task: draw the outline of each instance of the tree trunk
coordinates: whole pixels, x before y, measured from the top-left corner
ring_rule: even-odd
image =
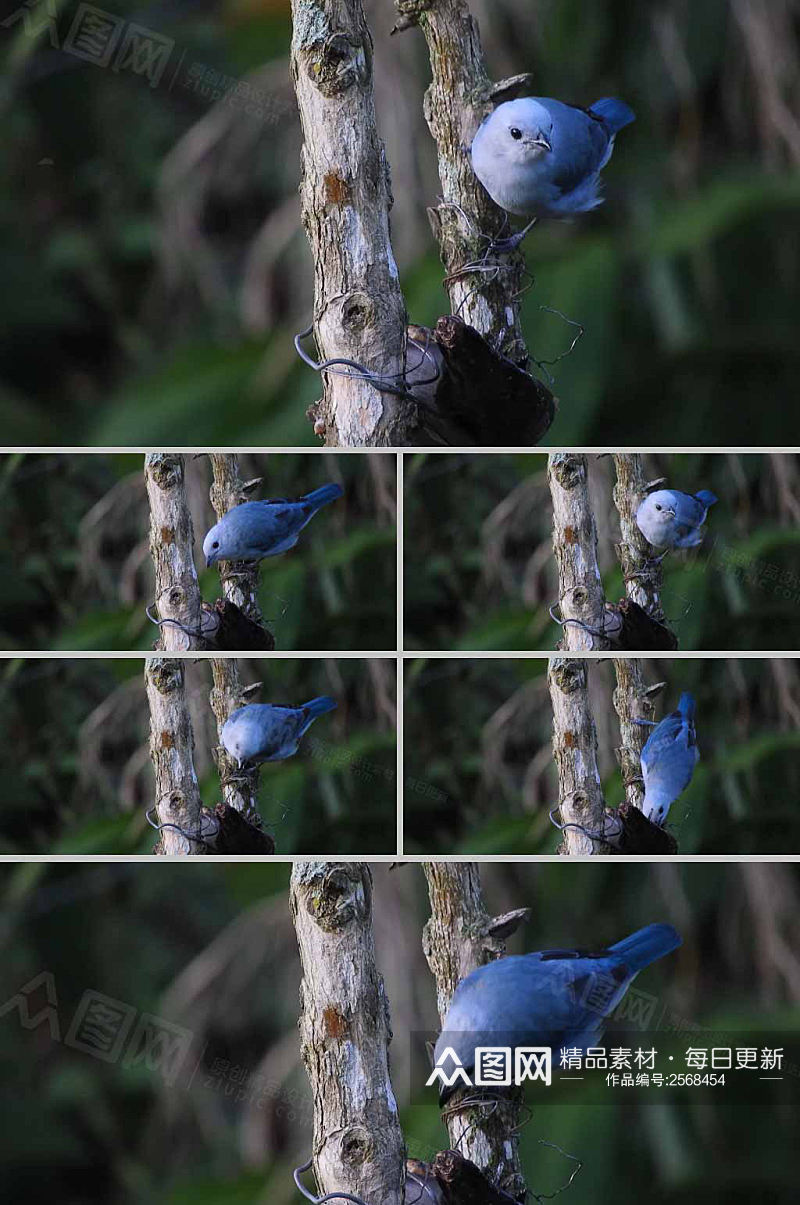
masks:
[[[407,18],[414,9],[428,45],[433,78],[424,101],[425,117],[437,147],[442,203],[428,210],[432,228],[439,242],[452,312],[474,328],[496,349],[524,369],[529,359],[521,327],[519,313],[525,265],[521,252],[499,257],[500,271],[461,272],[465,265],[479,262],[486,249],[486,239],[502,235],[508,221],[505,213],[490,198],[473,172],[468,148],[481,120],[499,100],[516,94],[515,87],[531,81],[530,75],[492,87],[486,69],[478,26],[464,0],[436,0],[428,4],[400,2],[396,8]]]
[[[404,1192],[404,1143],[388,1070],[388,1048],[391,1035],[388,1004],[381,976],[376,969],[372,921],[372,875],[366,863],[322,862],[294,862],[291,879],[291,906],[302,963],[300,1034],[302,1056],[310,1080],[314,1104],[313,1166],[320,1193],[349,1192],[371,1205],[402,1205]]]
[[[202,805],[193,760],[194,740],[185,693],[185,669],[182,659],[159,657],[147,660],[145,667],[145,682],[150,714],[150,749],[155,775],[155,800],[156,814],[160,825],[177,827],[162,827],[156,853],[168,855],[203,854],[206,845],[183,834],[200,834]]]
[[[628,803],[641,810],[644,793],[641,772],[640,754],[651,730],[645,726],[634,723],[635,719],[653,720],[655,707],[645,685],[642,659],[614,658],[616,685],[613,697],[614,706],[619,718],[621,741],[619,756],[623,782]],[[661,688],[656,687],[654,694]]]
[[[406,329],[405,306],[389,236],[389,213],[392,203],[389,169],[376,126],[373,89],[373,47],[361,0],[292,0],[293,34],[291,50],[291,67],[303,131],[301,202],[303,223],[311,246],[315,276],[314,335],[321,360],[347,358],[401,387],[404,378]],[[314,408],[314,428],[329,446],[405,445],[407,425],[415,423],[415,405],[379,389],[353,367],[342,366],[324,373],[323,399]]]
[[[637,719],[652,720],[655,709],[653,700],[664,688],[664,682],[646,687],[642,659],[615,658],[616,688],[612,699],[620,721],[621,744],[618,753],[626,799],[618,811],[619,826],[614,831],[611,840],[614,847],[619,853],[647,855],[678,853],[678,843],[671,833],[648,820],[641,811],[644,793],[641,771],[641,751],[652,729],[633,722]]]
[[[654,619],[663,623],[664,615],[661,600],[663,578],[661,562],[653,559],[656,554],[636,524],[635,517],[638,506],[645,494],[646,481],[641,454],[619,453],[613,456],[617,478],[613,493],[614,502],[620,516],[621,540],[615,547],[622,569],[627,597],[639,605]]]
[[[418,23],[427,40],[433,77],[424,99],[424,114],[437,148],[442,201],[427,211],[446,271],[444,284],[449,296],[452,315],[440,317],[433,331],[410,328],[417,347],[431,341],[439,360],[440,380],[417,395],[423,403],[420,418],[423,428],[438,442],[483,446],[532,445],[539,443],[555,417],[555,401],[549,389],[527,371],[530,361],[520,322],[520,304],[528,274],[521,252],[486,257],[490,241],[508,231],[508,216],[491,200],[472,170],[469,145],[482,119],[501,101],[528,92],[532,76],[519,76],[492,86],[486,71],[478,28],[463,0],[398,0],[396,7],[400,16],[394,32]],[[425,360],[414,378],[430,377],[429,360]]]
[[[173,621],[162,624],[156,648],[166,651],[186,651],[207,649],[210,645],[201,633],[212,639],[215,626],[214,616],[203,608],[194,560],[194,532],[186,495],[183,457],[170,453],[146,453],[144,461],[144,472],[150,508],[150,548],[155,570],[155,605],[159,619]]]
[[[237,454],[211,453],[210,457],[213,475],[213,481],[210,492],[210,499],[218,521],[227,513],[235,507],[250,499],[250,494],[261,482],[261,478],[245,484],[239,473],[239,462]],[[218,564],[224,598],[233,603],[250,619],[263,626],[263,620],[258,601],[260,563],[222,561]]]
[[[604,589],[597,561],[597,532],[588,489],[588,464],[586,456],[555,452],[548,455],[548,476],[553,507],[554,544],[559,576],[559,602],[562,619],[579,621],[564,623],[561,647],[567,650],[607,649],[611,641],[605,636],[591,633],[612,633],[622,625],[617,613],[606,608]]]
[[[224,803],[243,815],[251,825],[261,829],[262,823],[258,808],[259,766],[239,768],[220,743],[216,750],[216,757]],[[261,689],[261,682],[244,689],[241,684],[238,661],[234,658],[213,658],[211,662],[213,681],[210,701],[217,722],[218,734],[233,711],[249,702],[254,702],[254,697]]]
[[[606,823],[603,794],[597,763],[597,736],[588,696],[588,661],[571,658],[555,658],[550,661],[548,679],[553,710],[553,746],[559,780],[559,810],[563,824],[583,827],[565,827],[562,852],[571,856],[608,852],[605,842],[592,834],[604,834]]]
[[[423,864],[429,891],[432,914],[423,932],[423,949],[437,986],[437,1005],[442,1023],[458,983],[477,967],[504,956],[506,938],[529,916],[529,910],[523,908],[491,920],[483,904],[478,866],[473,863],[428,862]],[[521,1091],[513,1090],[493,1112],[478,1108],[457,1109],[458,1097],[449,1102],[446,1120],[451,1146],[485,1173],[488,1180],[516,1199],[523,1199],[526,1190],[519,1157],[517,1131],[520,1121]]]

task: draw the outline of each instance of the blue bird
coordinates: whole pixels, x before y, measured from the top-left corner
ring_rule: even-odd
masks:
[[[478,968],[458,984],[435,1047],[436,1064],[450,1047],[468,1072],[475,1066],[475,1048],[490,1046],[550,1046],[555,1060],[563,1047],[583,1050],[600,1042],[607,1018],[613,1013],[638,972],[681,945],[681,937],[669,924],[651,924],[608,948],[596,952],[557,949],[503,958]],[[458,1085],[458,1081],[450,1089],[443,1085],[439,1100],[445,1101]],[[453,1070],[444,1062],[444,1072]]]
[[[250,704],[236,710],[229,717],[221,731],[221,741],[229,755],[240,767],[247,763],[258,763],[287,759],[297,752],[302,737],[317,717],[337,707],[336,701],[329,697],[322,695],[298,707],[262,704]]]
[[[203,542],[203,550],[208,568],[221,560],[253,562],[286,552],[297,543],[301,531],[322,506],[341,497],[344,490],[337,484],[329,483],[296,500],[250,501],[234,507],[207,533]]]
[[[709,508],[719,500],[711,491],[701,490],[693,495],[670,489],[662,489],[649,494],[639,505],[636,512],[636,523],[651,545],[657,548],[671,549],[697,547],[701,542],[706,531],[703,527]]]
[[[696,705],[692,694],[683,693],[680,698],[678,709],[665,717],[654,728],[643,748],[640,757],[645,793],[642,809],[646,817],[655,823],[663,826],[671,805],[688,786],[699,758],[694,718]]]
[[[512,251],[539,217],[564,218],[596,208],[602,203],[600,173],[611,157],[617,132],[635,120],[634,112],[621,100],[605,97],[586,110],[549,98],[526,97],[501,103],[484,120],[471,143],[472,170],[495,202],[508,212],[534,218],[523,231],[494,245],[495,250]]]

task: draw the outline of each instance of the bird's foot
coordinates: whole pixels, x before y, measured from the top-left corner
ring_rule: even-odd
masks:
[[[628,575],[631,579],[645,576],[661,565],[664,559],[668,554],[671,549],[666,549],[661,555],[649,557],[642,562],[640,569],[631,570]]]
[[[487,249],[486,257],[493,256],[510,254],[517,250],[529,232],[537,222],[538,218],[533,218],[522,230],[506,237],[492,240]]]
[[[485,258],[511,254],[518,248],[524,237],[523,233],[518,233],[505,238],[493,240],[489,245],[485,254]]]

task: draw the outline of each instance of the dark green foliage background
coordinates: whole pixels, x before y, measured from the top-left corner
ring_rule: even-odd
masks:
[[[546,456],[541,454],[433,455],[421,453],[406,456],[404,480],[404,597],[406,649],[516,650],[556,648],[562,632],[549,616],[549,607],[558,600],[558,572],[552,549],[552,506],[546,478]],[[691,493],[710,488],[720,501],[709,511],[706,534],[700,548],[669,554],[663,561],[663,607],[682,650],[800,650],[800,462],[796,455],[650,453],[643,456],[647,481],[665,477],[668,486]],[[588,456],[598,535],[598,559],[608,600],[615,602],[625,594],[613,544],[620,539],[619,518],[611,500],[615,477],[611,457]]]
[[[5,660],[0,675],[0,721],[7,736],[0,751],[0,852],[7,854],[152,854],[157,835],[145,820],[145,811],[155,803],[148,751],[149,717],[141,659],[117,660]],[[257,701],[296,704],[325,693],[337,698],[337,710],[316,720],[294,758],[261,767],[259,790],[259,812],[280,853],[384,853],[396,850],[396,745],[393,719],[381,697],[394,701],[395,663],[386,660],[377,667],[361,660],[311,661],[275,659],[240,662],[242,684],[265,683]],[[195,767],[204,804],[212,809],[222,796],[211,750],[219,741],[210,707],[211,667],[207,661],[187,662],[186,694],[196,700],[203,727],[195,723]]]
[[[312,1153],[311,1095],[301,1062],[297,1030],[299,963],[288,907],[288,864],[19,866],[0,868],[3,913],[0,1004],[42,972],[50,972],[56,989],[61,1042],[51,1040],[46,1024],[26,1031],[14,1007],[1,1017],[0,1172],[9,1201],[57,1199],[65,1205],[233,1205],[298,1205],[290,1173]],[[738,1030],[740,1046],[756,1035],[777,1034],[772,1044],[797,1048],[799,879],[795,867],[776,865],[649,865],[618,863],[483,866],[485,902],[491,914],[530,905],[531,920],[509,943],[509,952],[607,944],[651,921],[672,921],[683,935],[683,948],[644,971],[635,987],[654,996],[667,1015],[714,1032]],[[639,1089],[600,1107],[583,1104],[583,1085],[575,1083],[575,1104],[539,1108],[521,1131],[522,1159],[530,1191],[551,1194],[566,1182],[575,1165],[545,1143],[554,1143],[584,1164],[564,1198],[572,1205],[706,1205],[709,1200],[787,1205],[796,1200],[796,1118],[784,1107],[730,1107],[723,1098],[661,1102]],[[410,1035],[437,1028],[434,984],[421,953],[422,927],[429,911],[421,870],[409,864],[402,868],[374,867],[376,954],[391,1011],[393,1081],[410,1156],[427,1159],[449,1142],[431,1094],[409,1093],[406,1069]],[[158,1070],[103,1061],[64,1043],[71,1020],[88,989],[192,1032],[194,1045],[174,1087],[166,1088]],[[45,1003],[41,988],[31,1006]],[[247,1106],[252,1091],[261,1105]]]
[[[305,409],[319,394],[319,381],[296,357],[290,340],[310,320],[312,267],[299,221],[299,125],[288,79],[289,2],[138,5],[134,0],[108,0],[106,9],[174,39],[176,49],[157,88],[129,70],[104,70],[52,49],[46,32],[33,40],[18,21],[0,31],[0,53],[6,70],[0,171],[5,182],[0,207],[0,417],[7,444],[313,444]],[[767,8],[755,32],[740,23],[729,0],[670,1],[658,6],[613,0],[590,6],[575,0],[499,0],[478,10],[490,73],[496,78],[530,70],[541,93],[584,104],[617,93],[638,113],[605,173],[607,204],[572,224],[544,222],[529,236],[525,252],[535,283],[524,299],[524,328],[534,359],[551,362],[567,349],[573,332],[547,306],[586,326],[575,353],[551,367],[561,408],[548,440],[554,444],[798,444],[797,282],[799,273],[796,17],[783,2]],[[430,71],[422,34],[413,30],[389,40],[394,8],[383,0],[366,0],[373,34],[378,117],[394,179],[393,242],[412,320],[429,324],[447,308],[426,211],[440,193],[434,150],[421,111]],[[261,69],[269,116],[260,123],[235,106],[216,106],[184,85],[194,63],[236,82]],[[73,0],[57,5],[62,43],[78,9]],[[257,238],[268,218],[275,218],[256,255]]]
[[[148,545],[150,521],[141,455],[13,455],[0,457],[0,502],[5,516],[0,537],[0,646],[7,649],[104,650],[152,649],[159,634],[144,613],[153,600],[154,580]],[[281,453],[240,456],[242,478],[264,477],[253,498],[297,497],[333,479],[344,487],[344,496],[321,510],[302,533],[295,549],[261,563],[259,601],[278,650],[379,650],[396,648],[396,601],[395,456]],[[187,489],[194,506],[195,562],[204,599],[211,604],[221,594],[219,570],[205,568],[201,540],[216,520],[208,495],[212,477],[209,459],[186,456]],[[127,567],[139,555],[134,573]]]
[[[405,851],[410,853],[555,854],[562,838],[547,816],[558,801],[558,785],[551,751],[552,715],[544,659],[420,660],[406,663],[404,689]],[[667,824],[683,854],[797,854],[800,850],[800,679],[796,661],[694,660],[644,661],[645,684],[667,683],[657,702],[656,720],[675,707],[681,691],[691,691],[697,700],[696,727],[701,758],[690,785],[671,808]],[[589,664],[591,700],[598,736],[598,762],[607,806],[616,806],[625,798],[614,750],[621,740],[612,701],[614,674],[610,659]]]

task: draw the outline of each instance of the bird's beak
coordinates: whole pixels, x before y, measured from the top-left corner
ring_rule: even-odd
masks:
[[[533,145],[542,148],[548,152],[552,152],[552,146],[550,142],[542,133],[537,138],[533,140]]]
[[[206,567],[208,568],[212,567],[213,561],[211,557],[210,556],[206,558]]]
[[[676,512],[672,509],[667,508],[665,512],[668,516],[674,518]]]

